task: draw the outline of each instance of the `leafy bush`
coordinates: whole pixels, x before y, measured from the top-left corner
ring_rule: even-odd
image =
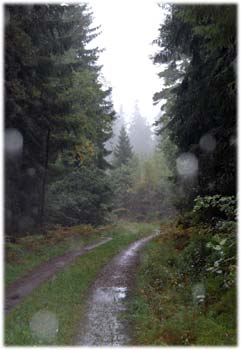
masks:
[[[184,215],[179,215],[177,218],[177,225],[185,229],[185,228],[189,228],[193,226],[198,224],[199,220],[200,219],[196,216],[198,215],[194,215],[193,211],[189,211],[183,214]]]
[[[236,344],[236,236],[234,220],[232,228],[226,229],[225,224],[228,220],[218,220],[222,225],[211,225],[207,223],[191,226],[192,217],[190,212],[184,218],[180,217],[176,220],[161,226],[162,235],[152,243],[142,262],[141,272],[142,284],[140,294],[141,300],[149,305],[149,311],[145,311],[150,319],[159,320],[159,325],[153,334],[149,333],[149,344],[162,345],[230,345]],[[218,205],[224,204],[225,215],[231,217],[231,206],[229,201],[221,201],[217,198]],[[140,329],[138,334],[145,329]],[[211,206],[208,201],[207,207]]]
[[[198,214],[201,221],[208,222],[206,221],[211,221],[216,218],[221,218],[227,220],[236,220],[236,200],[234,196],[227,196],[215,195],[213,196],[204,196],[206,197],[197,196],[194,200],[195,206],[194,204],[193,212]]]
[[[206,270],[214,279],[216,274],[222,275],[223,279],[221,287],[228,289],[235,285],[236,277],[236,240],[234,235],[228,235],[223,236],[217,235],[213,236],[210,240],[206,245],[209,250],[209,260],[207,265]]]
[[[189,244],[184,248],[179,257],[179,268],[181,272],[186,274],[194,280],[200,279],[200,274],[205,274],[207,261],[210,259],[210,252],[207,246],[207,244],[210,240],[212,236],[211,232],[206,231],[202,231],[202,235],[200,231],[198,233],[194,233],[191,238]]]

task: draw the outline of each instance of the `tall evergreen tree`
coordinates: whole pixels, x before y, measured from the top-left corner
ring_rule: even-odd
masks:
[[[154,146],[154,142],[152,139],[152,133],[150,128],[145,119],[141,114],[138,106],[137,104],[135,105],[134,116],[130,128],[130,134],[129,132],[130,141],[133,146],[133,149],[135,153],[139,156],[144,158],[150,155],[153,151]]]
[[[125,125],[125,121],[124,116],[123,106],[121,105],[119,112],[116,114],[115,119],[113,122],[112,129],[112,134],[111,138],[107,141],[105,145],[107,150],[110,152],[111,152],[106,158],[107,161],[111,163],[112,163],[114,155],[113,153],[116,146],[118,142],[118,138],[121,128],[121,127]]]
[[[172,4],[169,8],[170,12],[160,30],[160,35],[157,42],[160,48],[154,59],[154,63],[168,63],[168,70],[165,71],[167,87],[154,96],[156,102],[163,98],[167,101],[164,107],[164,114],[158,122],[160,133],[167,132],[172,140],[178,147],[179,154],[188,152],[194,154],[198,162],[198,172],[193,195],[199,194],[204,195],[217,193],[231,195],[236,193],[236,151],[235,146],[236,124],[236,32],[237,28],[236,23],[237,7],[233,5],[192,5],[188,6]],[[181,61],[181,66],[177,67]]]
[[[118,140],[118,144],[116,146],[114,153],[114,166],[118,167],[122,165],[126,165],[129,163],[133,156],[132,149],[128,135],[124,126],[121,127],[123,128],[121,128]]]
[[[46,192],[51,184],[56,181],[56,177],[66,176],[66,166],[69,172],[75,167],[80,168],[85,166],[101,169],[95,173],[101,177],[105,177],[104,170],[107,165],[105,159],[106,153],[105,144],[111,135],[111,131],[113,116],[112,105],[109,98],[111,90],[104,90],[99,81],[99,68],[96,63],[99,52],[98,48],[89,50],[86,46],[97,34],[97,28],[90,29],[92,18],[86,5],[72,5],[66,6],[56,5],[34,4],[33,6],[21,5],[6,5],[5,10],[6,17],[5,44],[5,117],[6,139],[5,143],[6,157],[6,230],[10,233],[20,233],[32,229],[35,224],[42,225],[45,219]],[[11,152],[12,146],[19,140],[22,152]],[[64,166],[56,168],[55,163],[61,158]]]

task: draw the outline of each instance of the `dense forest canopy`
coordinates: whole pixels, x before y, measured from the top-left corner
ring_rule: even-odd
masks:
[[[164,87],[154,95],[154,103],[162,102],[161,111],[155,125],[155,137],[136,103],[132,116],[125,116],[122,105],[118,114],[113,111],[110,89],[105,89],[100,82],[101,69],[97,64],[100,48],[90,49],[88,45],[98,34],[99,29],[92,26],[92,14],[87,5],[22,5],[5,5],[5,152],[6,176],[5,187],[6,229],[8,233],[20,234],[38,227],[42,231],[46,224],[72,225],[82,223],[100,224],[114,215],[146,220],[168,216],[193,207],[193,200],[198,195],[235,195],[236,188],[236,5],[165,5],[166,20],[159,30],[159,37],[153,41],[158,48],[152,62],[161,67],[159,75],[160,81],[164,81]],[[129,117],[129,127],[124,117]]]
[[[7,232],[20,232],[38,225],[42,227],[45,220],[69,225],[80,221],[91,220],[91,216],[100,218],[108,208],[108,185],[105,172],[107,152],[104,145],[111,135],[114,115],[109,96],[111,91],[103,88],[98,79],[100,69],[97,64],[99,49],[87,49],[86,45],[98,34],[98,28],[91,28],[91,13],[86,5],[67,5],[29,5],[6,5],[5,10],[6,20],[5,37],[5,138],[6,164],[5,203],[7,219],[6,226]],[[90,174],[95,174],[93,183],[89,186]]]
[[[154,58],[154,64],[160,64],[165,63],[168,67],[158,75],[165,80],[165,88],[155,94],[154,102],[165,99],[167,103],[163,106],[164,114],[157,123],[159,135],[167,135],[174,144],[178,147],[179,163],[196,169],[193,174],[195,178],[194,194],[207,195],[218,193],[226,195],[232,195],[236,193],[236,61],[236,46],[237,42],[236,31],[236,5],[180,5],[167,5],[168,14],[165,23],[160,29],[160,35],[156,41],[160,48]],[[178,169],[177,163],[177,176],[184,178]]]
[[[4,64],[5,152],[5,282],[7,286],[5,296],[5,341],[7,345],[72,345],[78,343],[84,345],[237,345],[237,329],[236,271],[237,215],[236,183],[237,173],[237,6],[233,4],[183,4],[175,3],[156,6],[156,12],[161,21],[157,38],[152,38],[156,53],[149,58],[150,67],[159,69],[157,77],[160,89],[154,93],[144,68],[131,77],[128,68],[123,74],[127,90],[116,97],[115,73],[113,79],[113,102],[111,89],[105,86],[99,59],[103,48],[93,47],[101,29],[93,25],[91,8],[86,4],[21,4],[5,5],[5,59]],[[125,53],[127,63],[136,64],[134,52],[136,42],[144,44],[143,31],[149,31],[148,10],[144,14],[145,20],[138,29],[140,3],[134,2],[127,6],[120,0],[112,5],[108,2],[99,2],[113,22],[113,8],[121,19],[121,36],[114,37],[120,53],[120,38],[126,43],[125,21],[118,10],[131,19],[130,36],[133,41]],[[146,114],[144,106],[149,93],[154,94],[152,102],[160,109],[155,123],[151,126],[147,121],[153,117]],[[138,78],[138,83],[148,89],[142,101],[133,98],[132,111],[127,106],[136,91],[130,81]],[[115,97],[121,105],[118,113],[114,111]],[[144,62],[149,56],[140,51],[140,63]],[[130,14],[133,3],[136,12],[134,19]],[[125,66],[117,63],[118,75]],[[145,10],[154,3],[145,1]]]

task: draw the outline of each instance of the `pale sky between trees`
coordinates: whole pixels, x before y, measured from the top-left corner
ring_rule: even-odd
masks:
[[[133,0],[129,1],[125,0],[88,0],[89,3],[93,10],[94,20],[94,25],[101,25],[101,34],[93,41],[92,45],[97,45],[101,48],[105,48],[105,51],[101,54],[99,62],[103,65],[102,73],[107,84],[113,88],[112,96],[115,110],[118,112],[123,104],[123,110],[128,123],[134,110],[134,106],[137,100],[142,115],[152,124],[160,110],[160,105],[153,106],[152,98],[154,93],[160,90],[161,86],[161,82],[157,75],[160,68],[153,65],[150,56],[154,54],[156,50],[156,46],[152,45],[152,41],[157,38],[159,25],[164,19],[164,12],[158,5],[156,0]]]

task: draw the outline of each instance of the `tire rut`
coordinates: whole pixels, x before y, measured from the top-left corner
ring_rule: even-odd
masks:
[[[5,295],[5,313],[7,313],[20,303],[24,297],[28,295],[37,287],[68,265],[72,262],[78,257],[95,248],[106,243],[113,239],[109,237],[101,240],[102,241],[95,242],[57,257],[51,259],[45,263],[37,267],[15,282],[6,288]]]
[[[77,345],[84,345],[88,346],[95,345],[104,345],[108,346],[113,345],[126,345],[130,342],[131,338],[127,320],[122,317],[123,312],[127,311],[128,305],[126,300],[134,281],[134,276],[138,260],[138,253],[145,244],[159,234],[159,231],[149,236],[141,239],[131,244],[112,259],[103,269],[91,288],[90,295],[87,301],[87,305],[85,314],[80,324],[77,336],[73,342]]]

